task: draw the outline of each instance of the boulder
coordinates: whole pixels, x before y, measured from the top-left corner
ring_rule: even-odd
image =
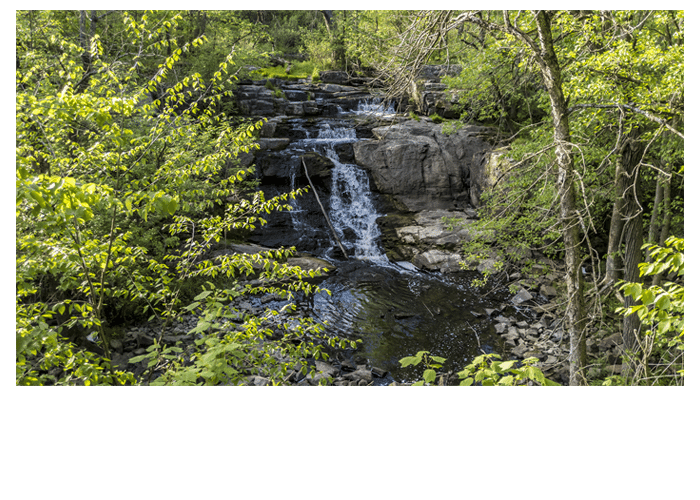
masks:
[[[360,368],[348,374],[347,377],[359,384],[360,381],[364,381],[365,384],[372,381],[372,371],[365,368]]]
[[[380,193],[390,195],[409,210],[415,212],[428,209],[464,209],[469,207],[471,179],[483,176],[473,174],[486,164],[492,147],[487,141],[492,131],[484,127],[466,125],[451,135],[443,134],[441,126],[426,120],[421,121],[409,120],[398,124],[375,128],[371,131],[377,139],[361,140],[354,144],[354,153],[357,164],[367,169]]]
[[[281,150],[285,148],[289,145],[290,141],[288,138],[262,138],[257,141],[260,147],[260,150],[270,150],[277,151]]]
[[[624,345],[623,344],[622,334],[619,332],[617,332],[602,339],[598,344],[599,351],[604,351],[611,350],[616,347]]]
[[[412,260],[412,264],[419,268],[429,270],[436,270],[444,273],[461,271],[461,257],[459,254],[441,250],[433,249],[416,255]]]
[[[441,78],[444,76],[455,76],[460,74],[462,70],[462,66],[458,65],[424,65],[419,73],[419,77],[435,84],[440,85]]]
[[[297,257],[292,257],[287,259],[287,265],[300,267],[304,271],[327,269],[331,271],[337,268],[327,261],[322,259],[310,256],[299,256]],[[321,276],[327,276],[327,273],[323,272],[322,271]]]
[[[329,83],[333,84],[344,85],[348,84],[351,80],[347,72],[341,71],[320,71],[319,74],[320,80],[325,83]]]

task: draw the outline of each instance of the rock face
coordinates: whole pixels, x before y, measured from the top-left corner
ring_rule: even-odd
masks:
[[[357,164],[368,170],[378,191],[391,196],[409,211],[468,208],[472,200],[470,188],[472,179],[483,179],[480,171],[488,162],[492,145],[487,141],[491,136],[491,129],[477,126],[466,126],[449,135],[443,134],[441,125],[425,120],[408,120],[399,124],[375,128],[371,131],[377,139],[360,141],[354,144],[354,153]],[[478,186],[477,190],[482,191],[486,186]]]
[[[461,242],[475,237],[474,231],[469,225],[475,221],[476,212],[473,208],[461,211],[437,210],[421,211],[414,215],[405,215],[401,216],[391,215],[377,220],[383,232],[383,244],[388,256],[393,260],[408,261],[420,269],[444,272],[462,271],[460,249]]]
[[[241,80],[233,93],[237,106],[243,114],[258,117],[293,116],[333,116],[337,114],[339,106],[347,108],[372,97],[367,89],[363,86],[366,82],[360,79],[350,78],[343,72],[330,72],[321,83],[313,83],[302,81],[289,81],[275,78],[257,81],[249,80]]]

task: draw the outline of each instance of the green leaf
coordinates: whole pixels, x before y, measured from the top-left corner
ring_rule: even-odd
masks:
[[[431,369],[426,369],[423,374],[423,378],[426,383],[433,383],[436,378],[436,374],[435,370]]]
[[[671,300],[669,296],[670,295],[664,294],[657,297],[655,305],[656,309],[662,310],[669,309],[671,305]]]
[[[502,385],[511,386],[514,384],[514,378],[511,374],[507,376],[503,377],[498,381],[498,385]]]
[[[200,301],[209,296],[212,292],[211,290],[207,290],[209,291],[204,291],[195,297],[194,300],[199,301]]]
[[[500,362],[500,367],[502,371],[509,370],[513,367],[516,362],[516,360],[510,360],[508,361]]]
[[[642,303],[646,306],[652,304],[654,301],[655,296],[651,290],[645,289],[641,294],[641,299]]]
[[[419,365],[422,361],[422,357],[416,356],[408,356],[410,357],[405,357],[399,360],[401,367],[414,366]]]
[[[200,306],[201,303],[199,302],[195,302],[189,305],[184,308],[187,311],[191,311],[195,309]]]

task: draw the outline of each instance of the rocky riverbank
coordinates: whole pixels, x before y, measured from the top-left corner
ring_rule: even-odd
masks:
[[[538,365],[548,378],[563,384],[568,384],[568,338],[561,319],[564,306],[562,284],[563,267],[558,262],[544,261],[531,270],[540,276],[525,279],[517,273],[510,274],[506,281],[497,283],[499,287],[514,286],[511,297],[496,307],[472,312],[475,316],[488,315],[495,331],[504,343],[510,359],[539,358]],[[352,350],[334,350],[330,359],[326,361],[307,359],[307,363],[315,368],[315,373],[309,377],[298,365],[287,371],[285,383],[293,385],[332,385],[341,386],[402,385],[391,379],[386,370],[375,366]],[[128,328],[119,339],[112,341],[113,361],[118,368],[130,370],[138,376],[147,372],[147,360],[136,363],[128,363],[131,358],[145,354],[156,338],[165,346],[180,346],[186,350],[195,341],[191,332],[197,325],[198,317],[191,315],[163,330],[160,324],[154,322]],[[591,356],[602,358],[605,366],[600,368],[612,373],[620,370],[621,340],[619,334],[602,339],[591,338],[588,343]],[[238,298],[230,307],[243,315],[247,314],[262,317],[269,308],[280,309],[277,297],[268,294]],[[328,262],[309,255],[300,255],[289,259],[288,263],[307,269],[328,268],[327,277],[335,275],[335,268]],[[266,325],[273,329],[285,322],[293,321],[303,310],[304,304],[298,304],[299,313],[286,311],[271,317]],[[246,385],[268,385],[272,382],[252,369],[246,378]],[[228,251],[248,253],[263,250],[260,246],[234,245]],[[443,383],[456,385],[459,381],[454,375],[447,374]],[[441,236],[427,231],[417,233],[440,240]],[[424,222],[436,219],[425,214],[417,219]],[[278,354],[279,362],[290,361]],[[259,284],[253,276],[248,284]],[[401,234],[417,234],[412,230]],[[347,339],[352,339],[352,332],[348,332]],[[420,244],[427,245],[424,237]],[[484,289],[487,295],[491,290]]]

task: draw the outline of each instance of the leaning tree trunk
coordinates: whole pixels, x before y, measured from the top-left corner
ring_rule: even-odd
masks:
[[[577,211],[578,205],[575,183],[573,157],[571,153],[571,140],[566,101],[563,91],[560,67],[555,53],[551,30],[551,21],[550,14],[544,11],[539,11],[536,18],[541,56],[538,60],[550,100],[554,127],[554,138],[559,177],[560,214],[565,248],[567,296],[569,302],[566,314],[566,323],[570,338],[570,385],[585,385],[584,371],[587,361],[585,335],[585,315],[583,295],[583,278],[581,267],[580,245],[581,241]]]

